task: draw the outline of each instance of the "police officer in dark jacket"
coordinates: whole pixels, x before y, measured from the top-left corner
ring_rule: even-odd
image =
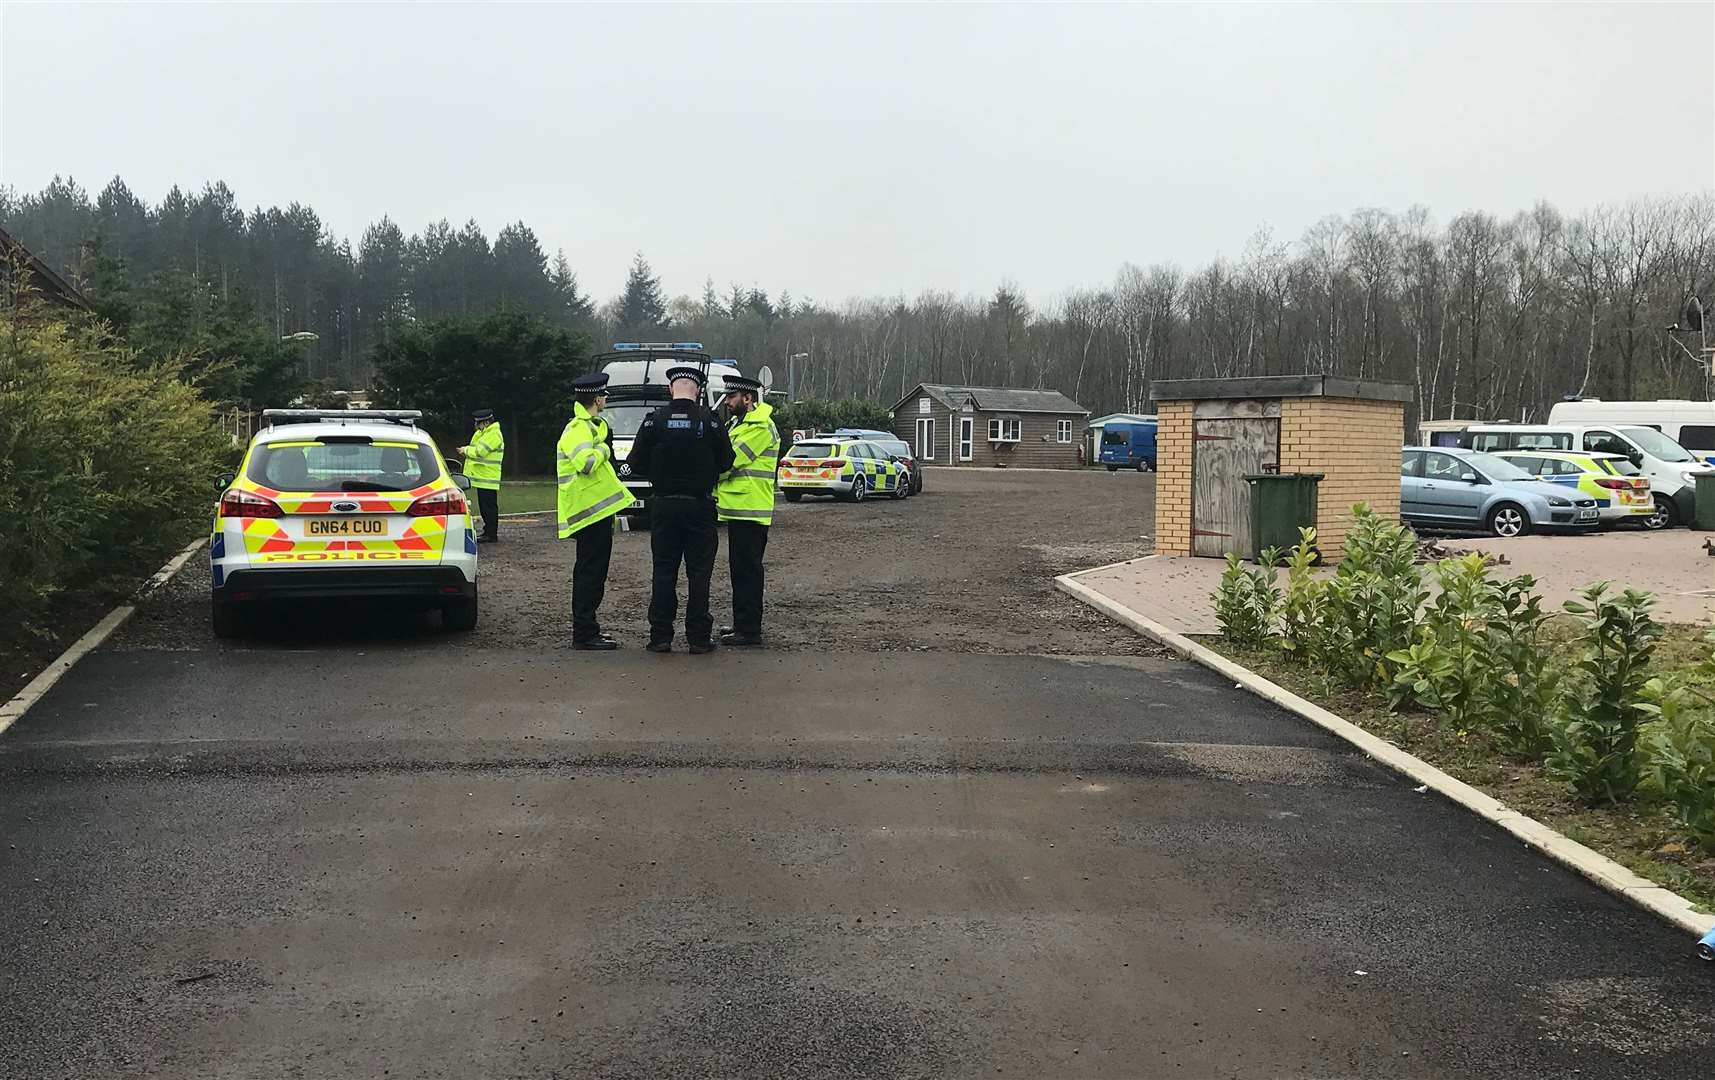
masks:
[[[650,499],[653,567],[652,591],[648,614],[650,629],[649,652],[670,652],[677,609],[677,587],[680,561],[684,563],[688,583],[685,628],[690,653],[707,653],[714,648],[709,600],[710,581],[718,547],[714,490],[719,477],[734,465],[734,452],[724,425],[701,401],[707,377],[699,368],[685,366],[668,369],[671,400],[648,416],[640,429],[627,460],[632,475],[648,479],[652,486]]]

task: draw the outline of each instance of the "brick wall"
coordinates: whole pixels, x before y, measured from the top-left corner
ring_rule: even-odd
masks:
[[[1158,467],[1155,504],[1155,552],[1165,555],[1189,555],[1191,551],[1191,471],[1193,438],[1193,403],[1189,401],[1161,402],[1158,410],[1157,455]]]
[[[1384,518],[1398,521],[1400,506],[1399,454],[1404,434],[1404,408],[1402,403],[1336,398],[1287,398],[1281,402],[1281,472],[1317,472],[1325,474],[1318,491],[1318,539],[1325,561],[1337,561],[1352,520],[1351,507],[1361,501]]]

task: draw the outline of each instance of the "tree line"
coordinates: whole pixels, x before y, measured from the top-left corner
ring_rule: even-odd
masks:
[[[1426,209],[1364,209],[1323,220],[1292,241],[1259,229],[1237,258],[1216,257],[1200,267],[1126,264],[1105,282],[1033,302],[1012,282],[981,298],[934,290],[829,303],[732,283],[670,295],[640,253],[620,295],[598,305],[584,293],[564,251],[549,257],[528,225],[514,222],[490,241],[475,223],[436,222],[408,235],[388,217],[366,229],[354,251],[303,204],[244,212],[224,183],[188,195],[176,187],[151,207],[116,178],[93,198],[73,181],[57,178],[37,194],[0,189],[0,223],[90,293],[105,316],[143,348],[197,350],[219,357],[215,393],[270,404],[290,377],[351,387],[369,385],[391,338],[421,324],[514,307],[587,340],[693,339],[753,370],[767,362],[782,389],[792,367],[798,396],[892,404],[919,382],[1058,388],[1094,412],[1145,410],[1153,379],[1309,372],[1410,383],[1425,417],[1533,419],[1566,393],[1615,397],[1707,397],[1705,373],[1667,330],[1691,295],[1715,296],[1715,196],[1645,198],[1569,215],[1544,202],[1509,217],[1468,210],[1439,225]],[[279,341],[303,330],[318,335],[314,342]]]

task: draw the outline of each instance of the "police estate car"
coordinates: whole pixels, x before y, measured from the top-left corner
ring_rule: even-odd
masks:
[[[1651,483],[1624,454],[1524,449],[1498,452],[1493,455],[1513,464],[1541,480],[1576,490],[1594,499],[1601,522],[1606,525],[1630,520],[1644,525],[1656,512]]]
[[[861,503],[871,494],[884,495],[897,499],[907,498],[912,492],[910,469],[882,447],[867,440],[818,437],[795,443],[780,460],[779,487],[787,501],[797,502],[806,494],[831,496]]]
[[[447,630],[470,630],[478,622],[477,547],[462,475],[449,472],[433,439],[415,425],[420,413],[414,411],[265,410],[263,428],[253,439],[236,474],[225,477],[211,536],[212,626],[217,637],[239,634],[258,601],[295,598],[402,597],[439,609]]]

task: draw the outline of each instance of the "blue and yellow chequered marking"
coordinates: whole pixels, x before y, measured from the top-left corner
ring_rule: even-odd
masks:
[[[1593,499],[1598,510],[1612,510],[1622,516],[1629,514],[1645,516],[1654,512],[1654,502],[1647,483],[1627,502],[1621,492],[1598,484],[1599,479],[1644,480],[1642,476],[1622,474],[1603,467],[1602,461],[1585,453],[1574,451],[1560,451],[1521,449],[1496,455],[1517,464],[1516,458],[1525,457],[1572,463],[1582,470],[1575,474],[1553,474],[1533,473],[1533,479],[1565,488]]]

